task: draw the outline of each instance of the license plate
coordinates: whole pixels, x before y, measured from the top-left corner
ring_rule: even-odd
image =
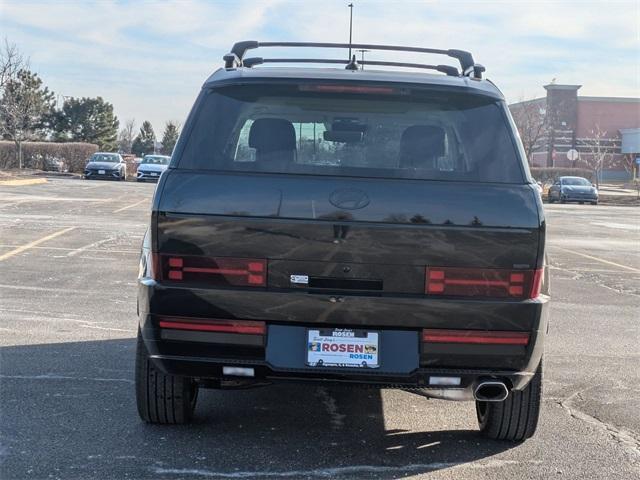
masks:
[[[150,175],[154,177],[158,176],[158,173],[151,173]]]
[[[105,170],[98,170],[98,174],[105,174]]]
[[[379,337],[378,332],[369,332],[361,330],[343,329],[308,329],[307,365],[317,367],[379,368]]]

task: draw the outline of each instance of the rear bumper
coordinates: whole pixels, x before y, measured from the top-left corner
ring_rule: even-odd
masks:
[[[568,193],[570,194],[561,194],[560,199],[566,202],[591,202],[598,201],[598,195],[582,194],[574,194]]]
[[[427,368],[419,367],[409,374],[403,374],[383,372],[348,372],[335,370],[309,371],[305,369],[275,369],[265,361],[257,360],[246,360],[222,358],[152,355],[151,358],[158,369],[171,374],[193,377],[210,382],[214,381],[215,386],[223,387],[226,380],[240,382],[244,386],[268,383],[310,383],[350,385],[373,388],[421,389],[433,397],[452,400],[473,400],[473,389],[483,380],[503,380],[509,389],[521,390],[527,385],[533,376],[534,372],[489,368],[481,369]],[[223,367],[238,367],[253,369],[253,376],[249,378],[224,375]],[[437,378],[459,379],[459,384],[452,386],[435,385]]]
[[[224,381],[223,367],[233,366],[253,368],[253,376],[248,380],[258,382],[292,381],[297,382],[335,382],[405,388],[433,389],[432,396],[455,399],[469,399],[473,386],[482,378],[503,379],[512,388],[523,389],[534,373],[541,359],[547,327],[547,296],[523,302],[432,299],[421,297],[346,297],[342,303],[330,303],[330,296],[292,292],[233,290],[197,290],[164,286],[150,279],[142,279],[139,284],[140,327],[145,344],[156,367],[168,373],[216,381]],[[333,326],[373,330],[382,334],[380,369],[343,369],[310,367],[305,364],[306,327]],[[261,320],[267,323],[267,334],[263,337],[169,330],[159,328],[159,316],[171,316]],[[529,345],[481,345],[448,343],[426,344],[421,342],[420,333],[423,328],[520,331],[530,333]],[[433,376],[455,377],[460,379],[459,385],[444,387],[432,385]],[[273,354],[284,350],[292,350],[286,358]],[[404,363],[393,360],[400,357],[407,358]]]
[[[103,174],[99,174],[98,171],[90,170],[86,170],[84,174],[84,179],[104,179],[108,180],[115,179],[120,179],[122,176],[118,170],[117,172],[107,171]]]

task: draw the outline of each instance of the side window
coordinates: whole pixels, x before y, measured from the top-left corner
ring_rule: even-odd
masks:
[[[336,153],[336,145],[332,142],[323,141],[324,133],[326,129],[324,123],[314,122],[293,122],[296,138],[296,158],[295,162],[298,164],[333,164]],[[256,158],[255,149],[249,146],[249,135],[254,119],[248,119],[244,124],[238,137],[238,141],[234,158],[234,162],[255,162]]]
[[[248,143],[249,135],[250,130],[254,120],[248,119],[245,123],[241,129],[237,145],[236,152],[234,159],[235,162],[255,162],[255,150],[249,147]]]
[[[302,164],[318,164],[326,162],[329,159],[334,157],[333,145],[323,140],[326,129],[324,123],[314,122],[294,122],[293,124],[296,134],[297,156],[297,163]]]

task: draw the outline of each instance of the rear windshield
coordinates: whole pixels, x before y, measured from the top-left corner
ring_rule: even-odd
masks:
[[[523,183],[523,174],[507,118],[500,103],[484,97],[430,91],[375,87],[303,84],[299,85],[248,85],[217,88],[205,93],[178,168],[298,174],[515,183]]]

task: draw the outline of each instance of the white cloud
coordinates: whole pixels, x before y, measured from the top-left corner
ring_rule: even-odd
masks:
[[[31,64],[55,92],[75,96],[102,96],[113,103],[120,118],[150,119],[159,131],[167,119],[183,120],[200,86],[209,74],[221,64],[221,57],[235,41],[242,39],[346,42],[348,38],[348,9],[344,0],[217,1],[193,0],[123,2],[24,2],[17,0],[3,0],[0,9],[0,31],[31,57]],[[443,1],[435,2],[354,0],[354,41],[467,49],[473,52],[476,60],[486,65],[489,77],[496,81],[510,100],[544,94],[541,86],[555,77],[561,83],[583,84],[582,95],[640,96],[640,21],[640,5],[636,2],[597,2]],[[344,52],[315,52],[308,55],[335,56]],[[403,60],[416,61],[415,55],[399,55]],[[392,58],[392,54],[379,53],[375,58]]]

